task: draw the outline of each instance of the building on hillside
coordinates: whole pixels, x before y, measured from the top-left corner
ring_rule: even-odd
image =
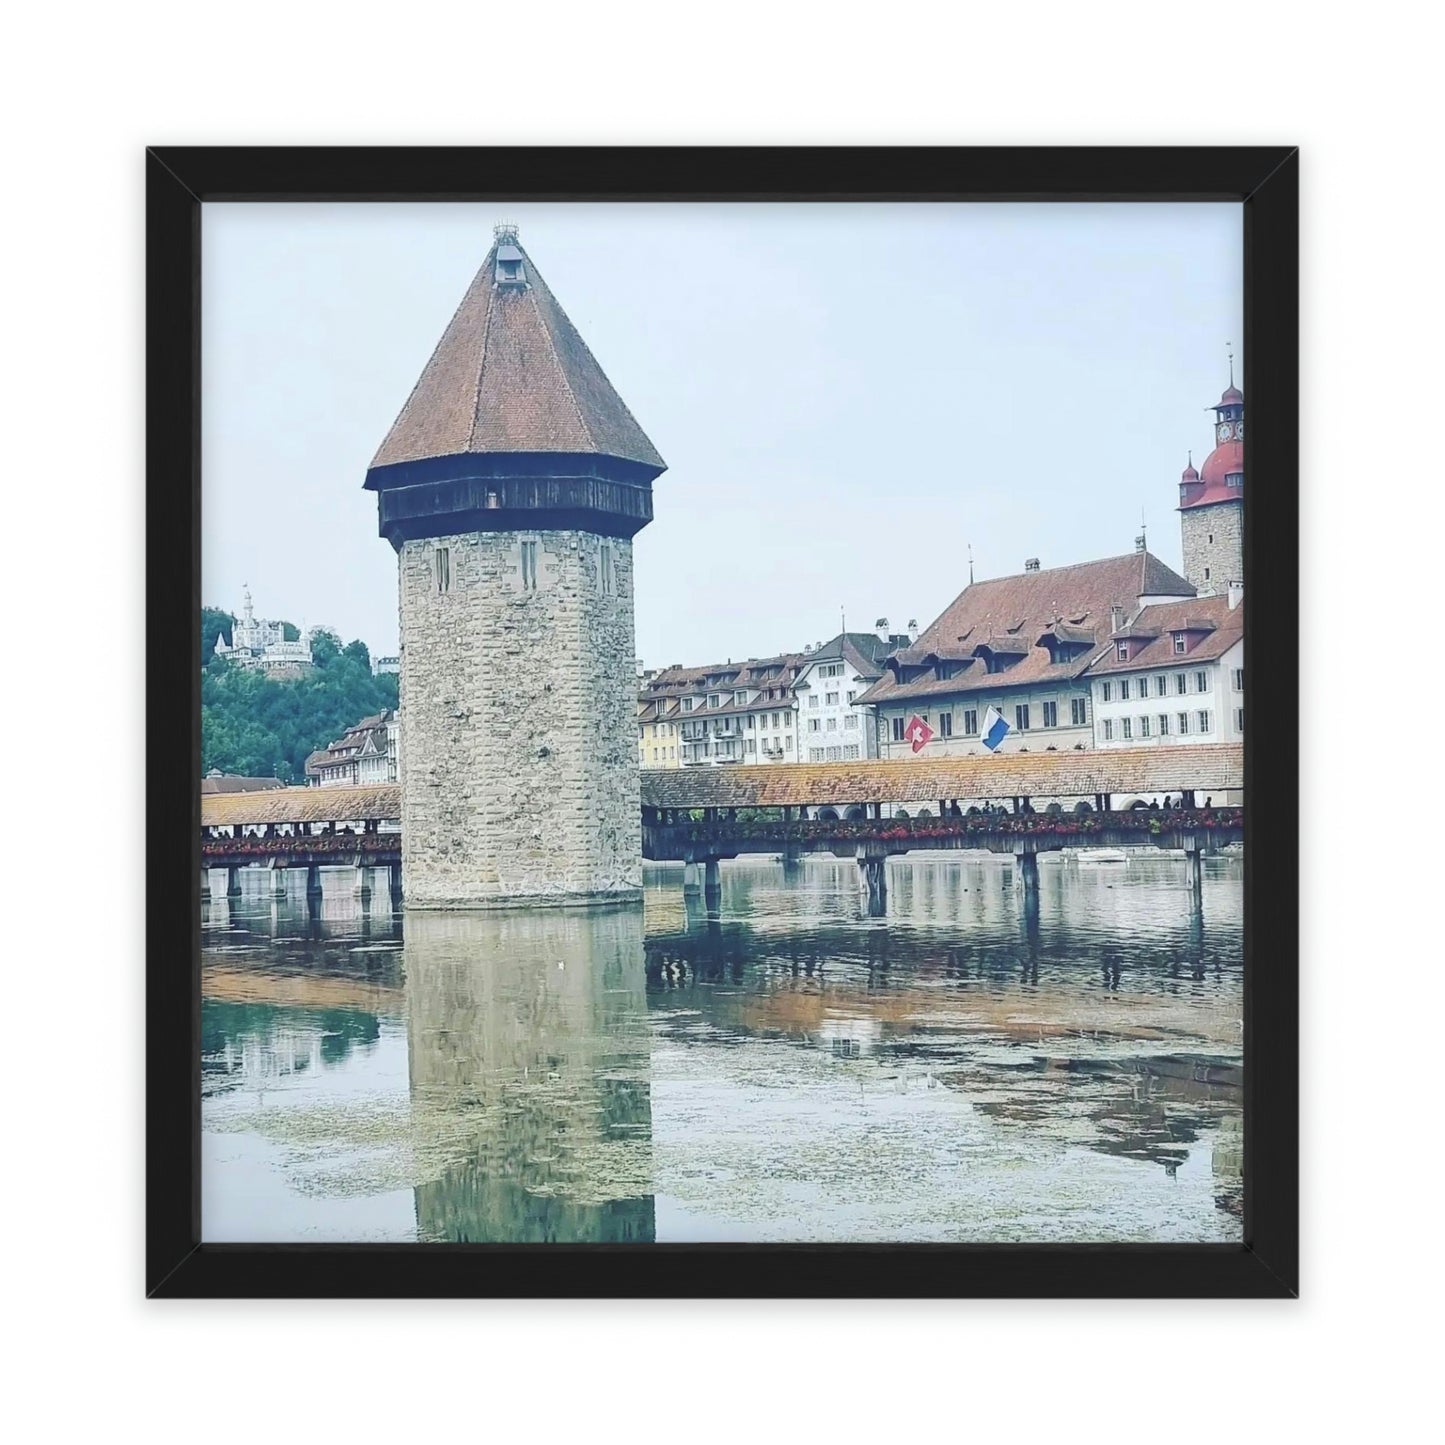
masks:
[[[389,710],[363,719],[325,749],[312,753],[305,761],[306,783],[311,786],[329,787],[385,783],[399,781],[401,744],[399,720],[395,712]]]
[[[400,671],[400,656],[384,656],[372,658],[372,675],[382,675],[386,674],[399,675]]]
[[[1147,606],[1118,628],[1091,663],[1087,674],[1095,720],[1095,745],[1102,748],[1241,742],[1244,730],[1244,621],[1243,588],[1235,585],[1225,594]]]
[[[857,701],[876,710],[879,754],[883,758],[983,753],[981,728],[989,707],[996,708],[1011,728],[999,751],[1053,750],[1094,746],[1088,667],[1117,629],[1144,607],[1194,596],[1191,585],[1141,545],[1132,554],[1044,570],[1031,558],[1021,574],[971,583],[913,645],[888,654],[881,677]],[[930,740],[916,749],[908,727],[916,716],[925,724]]]
[[[916,628],[912,623],[907,634],[890,634],[887,619],[879,619],[875,633],[842,633],[809,653],[792,687],[797,699],[796,717],[797,735],[796,760],[810,762],[827,762],[877,758],[879,750],[874,710],[859,703],[862,695],[883,676],[883,660],[893,648],[907,647]]]
[[[281,788],[285,786],[281,779],[274,777],[259,777],[225,774],[217,769],[212,769],[202,777],[201,789],[202,795],[241,793]]]
[[[1244,396],[1234,383],[1231,357],[1229,385],[1212,409],[1215,413],[1215,446],[1198,472],[1192,465],[1192,454],[1181,478],[1179,506],[1185,574],[1200,595],[1227,594],[1230,585],[1243,583],[1244,489]]]
[[[248,588],[243,591],[243,615],[235,620],[229,645],[222,633],[217,635],[213,654],[240,666],[261,671],[278,678],[301,676],[313,666],[310,645],[302,638],[288,642],[284,635],[285,624],[279,621],[266,621],[255,617],[251,594]]]

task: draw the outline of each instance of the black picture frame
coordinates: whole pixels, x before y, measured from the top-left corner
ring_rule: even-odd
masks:
[[[1243,1245],[269,1245],[210,1245],[200,1243],[200,1052],[199,743],[201,206],[208,201],[555,200],[1237,201],[1243,208],[1245,369],[1250,414],[1245,569],[1254,635],[1298,635],[1298,150],[1293,147],[1187,148],[157,148],[147,151],[147,1162],[147,1294],[151,1297],[656,1296],[1292,1297],[1298,1294],[1298,769],[1296,649],[1272,649],[1268,667],[1251,667],[1245,791],[1251,841],[1245,857],[1244,1240]]]

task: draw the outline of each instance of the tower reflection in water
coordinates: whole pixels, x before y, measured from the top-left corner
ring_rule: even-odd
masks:
[[[404,945],[412,1107],[418,1155],[443,1161],[414,1192],[419,1239],[437,1242],[653,1242],[654,1235],[648,1033],[646,1015],[642,909],[634,907],[593,910],[542,910],[487,913],[407,913]]]

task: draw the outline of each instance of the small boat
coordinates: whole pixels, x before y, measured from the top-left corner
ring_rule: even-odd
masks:
[[[1129,861],[1128,853],[1119,848],[1081,848],[1077,854],[1078,863],[1103,864],[1123,864]]]

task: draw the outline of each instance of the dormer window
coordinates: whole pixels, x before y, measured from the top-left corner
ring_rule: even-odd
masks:
[[[525,287],[527,283],[522,254],[516,246],[504,241],[497,248],[494,277],[496,284],[500,287]]]
[[[1175,655],[1181,655],[1185,653],[1187,649],[1186,635],[1182,632],[1177,632],[1173,634],[1173,646]]]
[[[1129,657],[1129,644],[1124,641],[1117,642],[1117,659],[1120,661],[1127,661]]]

